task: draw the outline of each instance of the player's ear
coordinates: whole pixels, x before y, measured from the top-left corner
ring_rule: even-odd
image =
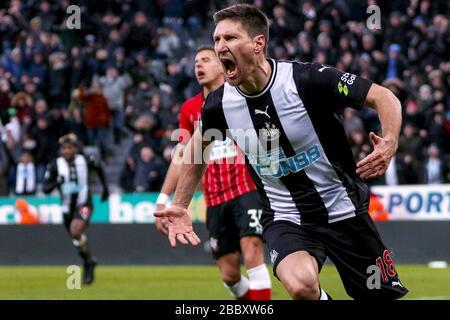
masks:
[[[264,53],[266,43],[266,39],[264,35],[261,34],[254,37],[253,41],[254,43],[254,49],[255,53],[259,54],[260,52]]]

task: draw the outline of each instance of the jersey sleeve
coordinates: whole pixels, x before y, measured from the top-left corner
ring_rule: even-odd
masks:
[[[363,107],[367,94],[372,84],[372,81],[340,70],[331,66],[325,65],[318,63],[306,63],[304,64],[294,63],[294,76],[297,86],[304,88],[303,93],[311,99],[317,99],[327,106],[331,106],[335,109],[343,109],[346,107],[351,107],[358,110]]]
[[[223,86],[221,88],[209,94],[202,108],[201,123],[201,133],[205,140],[209,141],[216,140],[220,140],[224,141],[227,137],[227,128],[228,128],[224,113],[223,112],[222,104]]]
[[[52,161],[47,165],[44,177],[43,185],[43,189],[44,193],[49,193],[53,191],[57,186],[57,180],[58,172],[57,168],[56,161]]]

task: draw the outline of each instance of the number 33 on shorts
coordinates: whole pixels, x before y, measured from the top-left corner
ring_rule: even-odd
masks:
[[[251,216],[250,217],[249,227],[254,228],[256,228],[257,233],[262,233],[262,227],[260,223],[260,221],[262,213],[262,209],[249,209],[247,213]]]

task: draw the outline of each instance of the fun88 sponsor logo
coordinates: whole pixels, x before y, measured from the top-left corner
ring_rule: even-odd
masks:
[[[278,178],[285,176],[291,173],[299,172],[309,166],[320,158],[321,154],[318,145],[315,145],[310,148],[291,157],[286,157],[282,149],[278,148],[271,150],[265,154],[253,155],[248,155],[249,161],[254,167],[259,176],[272,176]]]

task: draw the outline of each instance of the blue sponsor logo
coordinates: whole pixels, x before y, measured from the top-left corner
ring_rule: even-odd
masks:
[[[265,154],[252,155],[248,155],[249,160],[257,172],[259,176],[270,176],[278,178],[285,176],[291,173],[299,172],[309,166],[320,158],[321,154],[318,145],[314,145],[314,146],[305,151],[298,153],[291,157],[287,158],[281,148],[278,148],[271,150]]]

